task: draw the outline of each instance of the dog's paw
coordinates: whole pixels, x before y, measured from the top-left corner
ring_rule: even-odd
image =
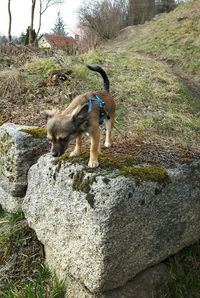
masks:
[[[110,142],[106,142],[105,141],[104,146],[107,148],[111,147],[111,143]]]
[[[88,166],[88,167],[93,168],[95,168],[99,166],[99,162],[97,161],[89,161]]]
[[[80,156],[80,152],[78,151],[72,151],[69,156],[71,157],[75,157]]]

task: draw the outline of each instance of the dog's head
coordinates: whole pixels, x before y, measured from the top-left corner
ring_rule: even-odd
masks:
[[[54,157],[60,156],[64,153],[68,146],[70,141],[75,139],[79,135],[83,132],[87,131],[89,124],[89,115],[90,113],[88,109],[88,104],[82,105],[84,106],[79,106],[74,110],[72,114],[65,114],[55,110],[50,111],[48,110],[44,112],[47,119],[47,138],[51,141],[52,145],[51,148],[51,152]]]

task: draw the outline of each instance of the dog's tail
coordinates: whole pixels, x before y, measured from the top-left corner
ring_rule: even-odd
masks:
[[[87,66],[90,70],[98,72],[102,76],[104,83],[104,88],[108,93],[109,91],[110,83],[106,73],[98,64],[89,64],[91,65],[87,65]]]

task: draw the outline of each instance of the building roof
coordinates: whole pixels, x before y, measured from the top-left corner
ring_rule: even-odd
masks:
[[[43,34],[45,35],[43,35],[53,48],[54,47],[59,47],[61,48],[75,46],[76,44],[76,42],[74,38],[72,37],[58,36],[60,35]]]

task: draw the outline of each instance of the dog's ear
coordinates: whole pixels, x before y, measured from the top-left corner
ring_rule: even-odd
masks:
[[[75,126],[76,127],[80,129],[80,128],[84,130],[85,130],[89,123],[89,107],[87,103],[83,105],[78,107],[72,114],[72,120]]]
[[[42,114],[44,117],[46,121],[50,118],[52,118],[57,112],[58,111],[54,109],[52,110],[46,110],[42,112]]]

